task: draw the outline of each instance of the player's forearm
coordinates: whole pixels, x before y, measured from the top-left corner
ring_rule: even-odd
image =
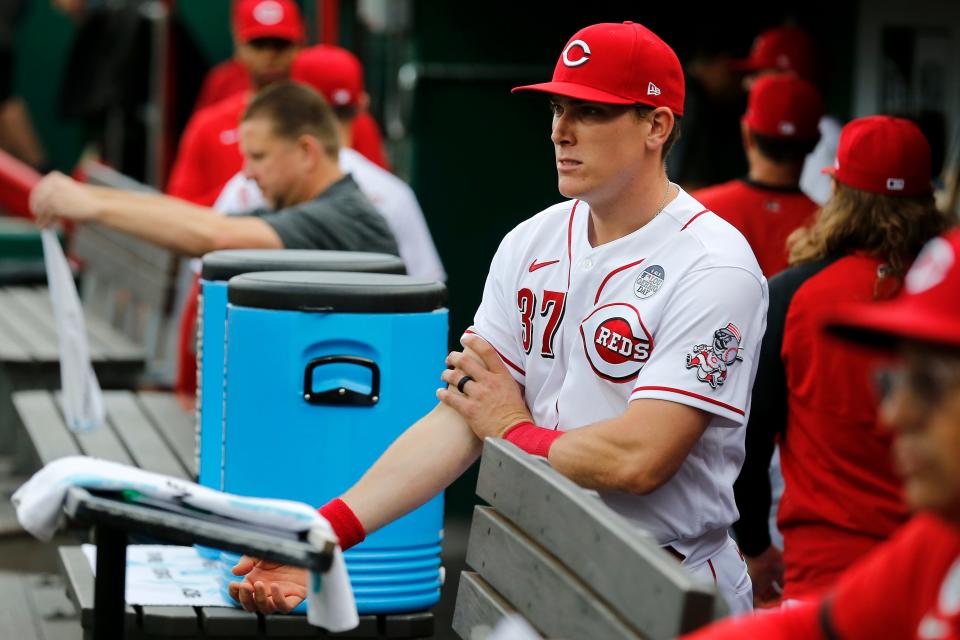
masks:
[[[210,209],[198,206],[179,199],[161,195],[136,193],[114,189],[97,189],[91,190],[97,197],[96,221],[109,227],[175,251],[190,255],[202,255],[217,248],[218,229],[221,223],[221,216]]]
[[[459,414],[441,403],[401,435],[355,485],[343,495],[343,499],[354,512],[368,534],[420,506],[445,488],[465,471],[479,456],[482,445]]]

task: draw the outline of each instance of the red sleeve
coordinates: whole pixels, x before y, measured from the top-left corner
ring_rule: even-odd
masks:
[[[831,619],[838,636],[847,640],[875,638],[914,638],[920,620],[935,604],[944,576],[960,551],[960,535],[946,524],[930,516],[917,516],[860,562],[844,573],[836,585]]]
[[[683,636],[682,640],[741,640],[745,638],[761,638],[765,640],[825,640],[819,619],[821,607],[820,603],[807,603],[797,606],[721,621],[692,634]]]
[[[203,130],[202,123],[204,111],[193,116],[188,123],[181,138],[174,163],[172,167],[166,190],[168,195],[188,200],[195,203],[204,190],[200,177],[204,174],[200,161],[203,156],[203,149],[202,136]]]
[[[245,68],[237,60],[230,59],[219,64],[212,68],[205,77],[194,107],[195,113],[240,92],[247,91],[250,86],[249,76]]]
[[[377,123],[370,113],[364,111],[358,114],[352,124],[352,148],[373,162],[386,170],[391,170],[384,148],[383,138]]]

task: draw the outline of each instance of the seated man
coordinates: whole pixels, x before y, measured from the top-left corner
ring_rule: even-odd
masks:
[[[250,248],[286,248],[375,251],[398,254],[396,243],[385,221],[359,190],[352,178],[342,172],[338,164],[339,140],[335,117],[327,102],[312,89],[286,80],[275,84],[254,97],[244,114],[239,129],[246,174],[256,181],[274,210],[256,210],[245,216],[222,216],[218,212],[168,196],[138,193],[81,184],[60,173],[50,173],[31,191],[30,206],[40,225],[49,225],[57,218],[95,222],[185,254],[199,256],[217,249]]]

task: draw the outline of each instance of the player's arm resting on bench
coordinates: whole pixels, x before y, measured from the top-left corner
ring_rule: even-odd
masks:
[[[200,256],[212,250],[235,248],[283,248],[283,243],[273,228],[261,219],[250,216],[224,216],[209,208],[201,207],[180,199],[158,194],[139,193],[117,189],[81,184],[62,174],[52,173],[45,177],[33,190],[30,199],[31,209],[41,226],[47,226],[59,217],[75,220],[96,222],[147,241],[184,254]]]
[[[660,399],[641,398],[630,402],[625,412],[617,417],[563,433],[553,432],[528,424],[527,430],[553,438],[546,447],[538,447],[541,455],[545,455],[556,470],[586,488],[619,490],[642,494],[650,493],[668,481],[677,471],[710,422],[711,414],[693,407]],[[467,396],[452,389],[438,391],[440,399],[461,413],[478,437],[505,437],[512,441],[511,429],[530,418],[519,387],[492,346],[479,336],[467,335],[462,341],[482,359],[482,365],[455,352],[447,360],[454,368],[443,373],[443,379],[453,385],[466,374],[474,378],[466,386]]]

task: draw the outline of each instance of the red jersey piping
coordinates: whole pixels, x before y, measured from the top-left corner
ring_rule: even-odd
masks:
[[[636,261],[622,266],[612,271],[605,277],[597,291],[595,299],[595,305],[599,302],[600,295],[605,285],[610,278],[619,272],[634,266],[638,265],[644,261],[644,258]]]
[[[652,391],[666,391],[683,395],[695,398],[721,407],[745,417],[745,411],[728,404],[688,391],[669,387],[657,386],[641,386],[634,389],[631,395],[636,392],[645,390]]]
[[[709,212],[709,209],[704,209],[693,216],[681,229],[681,231],[685,230],[691,224],[699,217],[705,213]]]

